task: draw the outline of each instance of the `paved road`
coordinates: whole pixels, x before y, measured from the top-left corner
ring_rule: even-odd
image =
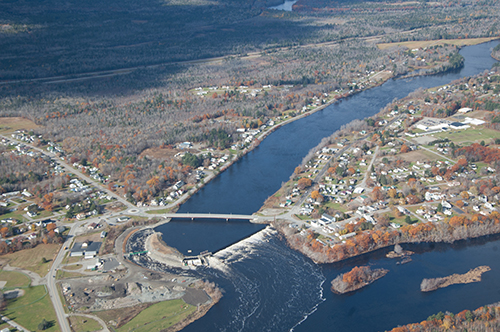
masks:
[[[67,250],[61,249],[58,253],[55,259],[47,276],[47,288],[52,302],[54,306],[59,324],[62,332],[71,332],[70,328],[64,308],[56,286],[56,274],[58,266],[60,265],[65,254]],[[67,238],[65,242],[62,246],[62,248],[67,247],[69,248],[78,227],[84,223],[83,221],[73,223],[69,232]]]
[[[165,214],[159,214],[156,216],[161,216],[167,218],[171,218],[194,219],[231,219],[248,220],[252,220],[255,216],[251,215],[229,214],[219,214],[213,213],[215,214],[207,213],[167,213]],[[148,216],[153,216],[152,214]]]
[[[368,177],[371,172],[372,167],[375,160],[379,151],[379,146],[377,145],[371,161],[368,167],[364,177],[362,181],[359,186],[360,187],[365,189],[366,190],[367,190],[366,186],[366,182]]]

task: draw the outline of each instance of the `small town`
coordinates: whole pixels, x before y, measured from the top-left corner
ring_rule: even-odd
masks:
[[[252,215],[198,214],[175,214],[180,205],[246,154],[259,146],[260,142],[280,127],[316,112],[342,99],[381,84],[391,77],[391,71],[369,72],[350,88],[314,96],[300,109],[288,111],[265,121],[217,116],[193,120],[237,125],[231,144],[216,145],[227,138],[227,132],[212,132],[207,142],[183,141],[174,146],[145,150],[141,158],[149,158],[166,153],[178,164],[174,167],[161,163],[147,182],[148,190],[135,190],[132,164],[117,178],[106,174],[101,163],[76,157],[66,152],[65,143],[52,142],[35,133],[37,126],[25,118],[11,118],[0,129],[2,155],[20,171],[2,179],[0,203],[0,260],[4,299],[8,301],[9,315],[2,316],[3,321],[19,331],[57,329],[61,321],[73,330],[129,331],[158,312],[166,312],[174,318],[160,320],[154,329],[180,328],[202,316],[221,299],[223,291],[213,283],[182,272],[210,265],[212,252],[184,256],[164,242],[152,229],[175,218],[198,218],[243,219],[271,225],[284,235],[289,245],[318,263],[330,263],[401,243],[451,242],[500,232],[498,168],[500,137],[499,93],[500,76],[497,67],[488,72],[425,90],[419,90],[402,99],[395,100],[374,116],[346,124],[311,150],[280,190],[268,198],[261,209]],[[246,86],[195,88],[191,92],[197,98],[224,93],[246,94],[250,98],[274,89],[287,92],[293,85],[267,86],[253,90]],[[22,313],[23,307],[41,306],[35,320]],[[410,262],[411,258],[401,255],[401,265]],[[7,191],[12,186],[22,190]],[[425,50],[413,49],[418,54]]]
[[[490,72],[474,78],[468,78],[452,84],[419,92],[389,105],[377,116],[349,124],[312,151],[310,158],[297,167],[290,180],[274,195],[270,197],[259,213],[263,215],[275,215],[277,220],[283,220],[291,230],[282,229],[292,246],[319,262],[331,262],[396,243],[429,240],[451,241],[497,232],[500,215],[496,207],[500,198],[495,162],[499,157],[500,135],[498,131],[496,113],[489,109],[498,105],[498,72]]]

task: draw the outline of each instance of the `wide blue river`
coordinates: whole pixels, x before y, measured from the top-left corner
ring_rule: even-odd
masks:
[[[403,324],[425,320],[429,315],[442,311],[458,312],[464,309],[474,309],[482,305],[500,301],[500,263],[498,250],[500,238],[496,236],[461,242],[451,245],[444,244],[405,246],[416,252],[411,263],[397,266],[395,260],[385,258],[386,249],[337,264],[317,265],[299,253],[288,248],[284,240],[271,230],[266,229],[235,246],[226,247],[260,230],[264,226],[238,222],[200,220],[196,222],[174,221],[159,227],[165,242],[185,253],[190,250],[195,254],[204,250],[216,251],[226,248],[214,255],[225,263],[195,272],[199,276],[214,281],[225,291],[224,296],[205,316],[186,327],[185,331],[307,331],[315,330],[332,331],[384,331]],[[309,150],[346,123],[373,115],[395,98],[402,98],[417,89],[443,85],[461,77],[474,75],[490,69],[495,62],[490,56],[490,52],[499,42],[492,42],[461,49],[461,53],[465,58],[465,66],[459,71],[438,75],[388,81],[383,85],[358,94],[281,128],[264,140],[257,149],[245,156],[195,195],[181,207],[180,212],[199,212],[251,214],[259,209],[267,197],[273,194],[290,175]],[[362,290],[348,295],[334,295],[329,288],[330,281],[339,274],[349,270],[354,266],[363,264],[390,269],[388,275]],[[455,273],[463,273],[480,265],[489,265],[492,270],[484,274],[481,283],[453,286],[426,294],[420,293],[419,286],[423,278],[446,276]]]

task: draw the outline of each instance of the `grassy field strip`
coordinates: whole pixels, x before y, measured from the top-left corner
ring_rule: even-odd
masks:
[[[48,293],[45,285],[41,285],[44,287],[45,291],[45,293],[39,298],[35,300],[30,303],[24,304],[20,306],[14,307],[9,307],[10,310],[13,310],[22,308],[33,304],[43,299]]]
[[[167,328],[186,318],[190,314],[196,310],[196,307],[185,303],[182,299],[166,301],[155,304],[143,311],[129,322],[117,330],[121,332],[130,331],[138,332],[143,331],[159,331]],[[162,317],[159,319],[156,317]]]
[[[4,315],[7,316],[22,326],[32,331],[36,331],[39,323],[44,319],[53,325],[44,331],[53,332],[60,331],[57,321],[57,318],[49,296],[47,296],[47,290],[45,286],[42,285],[38,286],[25,288],[25,294],[19,298],[8,300]]]
[[[3,291],[17,288],[25,288],[30,286],[31,284],[31,279],[26,275],[20,272],[12,271],[8,271],[0,270],[0,279],[1,281],[5,281],[7,282],[5,286],[3,287]]]

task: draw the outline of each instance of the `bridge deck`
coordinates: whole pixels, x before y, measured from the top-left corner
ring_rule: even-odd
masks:
[[[194,219],[223,219],[230,220],[228,219],[241,220],[251,220],[255,217],[251,215],[231,214],[223,214],[201,213],[168,213],[166,214],[161,214],[165,217],[170,218]]]

